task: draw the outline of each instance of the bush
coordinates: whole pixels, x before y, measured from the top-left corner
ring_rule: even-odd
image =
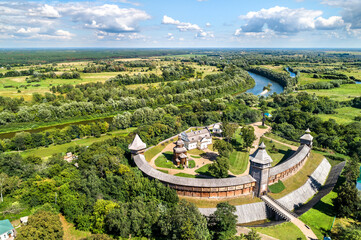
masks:
[[[285,187],[282,181],[280,179],[278,182],[274,184],[269,186],[269,190],[273,193],[278,193],[282,192],[285,188]]]

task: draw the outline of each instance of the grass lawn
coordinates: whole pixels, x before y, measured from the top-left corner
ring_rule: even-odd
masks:
[[[264,126],[260,125],[256,127],[259,127],[257,128],[263,129],[267,129],[267,126]]]
[[[228,202],[230,204],[235,206],[245,204],[260,202],[262,201],[261,199],[256,197],[252,197],[252,195],[245,195],[247,196],[236,197],[238,198],[222,199],[223,200],[210,199],[191,197],[179,196],[180,199],[184,199],[195,204],[197,207],[202,208],[214,208],[216,207],[218,203],[224,202]]]
[[[164,173],[168,174],[170,172],[167,170],[159,169],[155,169],[157,170]]]
[[[176,176],[190,178],[196,178],[196,176],[191,174],[183,173],[178,173],[173,176]]]
[[[112,132],[111,131],[111,135],[103,135],[99,138],[91,137],[89,137],[82,139],[75,140],[69,143],[62,144],[58,145],[51,145],[48,147],[41,147],[33,149],[26,150],[20,153],[24,157],[26,157],[32,155],[37,156],[42,158],[46,158],[52,156],[53,154],[60,153],[64,154],[68,151],[67,150],[69,147],[78,145],[81,146],[88,146],[96,142],[98,142],[106,140],[111,138],[115,136],[119,136],[126,135],[132,131],[137,128],[127,128],[129,129],[120,130]]]
[[[333,207],[332,200],[337,197],[337,193],[333,190],[325,196],[312,208],[300,217],[300,220],[312,228],[313,232],[316,234],[319,239],[322,239],[323,234],[327,233],[330,229],[335,216],[335,211]],[[336,186],[340,184],[343,180],[339,178]],[[334,226],[340,221],[343,219],[336,219]]]
[[[277,183],[270,185],[269,186],[269,190],[273,193],[278,193],[282,192],[285,188],[285,187],[282,181],[280,179]]]
[[[188,153],[194,155],[200,155],[206,152],[203,152],[205,151],[196,148],[196,149],[189,150]]]
[[[148,162],[155,156],[163,150],[165,146],[161,145],[156,145],[158,146],[155,146],[144,153],[145,157]]]
[[[75,229],[74,225],[71,223],[67,222],[64,216],[60,214],[59,213],[60,220],[63,228],[64,234],[64,235],[63,239],[72,240],[78,240],[83,239],[87,237],[91,236],[91,233],[86,231],[82,231]]]
[[[279,193],[270,193],[269,195],[274,198],[278,199],[297,189],[303,185],[307,180],[309,175],[311,175],[314,171],[319,165],[323,159],[324,157],[323,155],[316,153],[312,151],[310,156],[306,161],[304,165],[296,174],[291,177],[290,177],[283,181],[284,187],[285,185],[285,190]]]
[[[194,160],[189,160],[188,162],[188,166],[189,168],[193,168],[197,165],[196,164]]]
[[[229,161],[230,159],[230,169],[229,169],[232,173],[236,175],[241,174],[245,172],[247,168],[249,160],[249,152],[247,151],[233,151],[230,156]]]
[[[293,154],[293,150],[287,146],[284,145],[265,138],[261,138],[260,141],[261,143],[262,141],[264,142],[266,146],[266,150],[268,154],[269,154],[273,161],[272,164],[272,166],[274,166],[281,162],[285,160]],[[274,150],[276,151],[272,151],[272,147],[274,144],[275,149]]]
[[[202,158],[200,156],[192,155],[190,156],[193,158]]]
[[[351,100],[353,98],[361,96],[361,84],[344,84],[337,88],[329,89],[323,89],[317,90],[313,89],[303,90],[301,91],[305,91],[311,94],[315,94],[318,96],[327,96],[334,100],[343,101]]]
[[[301,145],[297,142],[291,141],[281,137],[272,133],[267,133],[264,135],[270,138],[274,139],[280,142],[291,145],[297,146]]]
[[[252,228],[258,232],[274,237],[280,240],[287,240],[292,239],[294,240],[299,239],[306,240],[306,238],[298,227],[293,224],[294,223],[288,222],[284,222],[286,223],[279,224],[279,225],[261,228]]]
[[[334,110],[338,113],[332,114],[318,114],[317,116],[321,118],[324,121],[331,119],[334,119],[337,123],[342,124],[347,124],[352,122],[355,121],[355,117],[357,116],[361,116],[361,109],[350,107],[344,107]]]
[[[174,165],[172,160],[173,154],[172,152],[164,152],[156,159],[155,160],[155,165],[158,167],[165,168],[176,169],[178,168]]]
[[[210,175],[210,172],[209,174],[208,169],[211,164],[207,164],[203,166],[196,170],[195,171],[196,173],[204,175]]]

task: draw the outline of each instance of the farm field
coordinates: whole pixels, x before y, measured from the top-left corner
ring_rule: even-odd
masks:
[[[337,123],[342,124],[347,124],[355,121],[355,117],[360,117],[361,115],[361,109],[350,107],[344,107],[336,109],[335,108],[336,113],[332,114],[318,114],[317,116],[321,118],[322,120],[326,121],[330,119],[334,119]]]
[[[319,89],[315,90],[315,89],[300,90],[300,92],[306,92],[310,94],[314,94],[317,96],[324,96],[328,97],[333,100],[342,101],[348,101],[352,99],[353,98],[361,96],[361,84],[344,84],[337,88],[330,89],[324,90],[326,89]]]

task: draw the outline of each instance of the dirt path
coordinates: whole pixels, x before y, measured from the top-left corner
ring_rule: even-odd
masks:
[[[252,126],[254,129],[254,133],[256,138],[252,145],[251,149],[250,150],[250,154],[254,153],[257,149],[260,143],[260,138],[266,133],[271,130],[271,127],[266,125],[264,126],[268,128],[259,128],[259,126],[262,126],[262,122],[257,122],[249,125],[247,126]],[[251,161],[248,161],[248,165],[246,171],[243,173],[235,176],[244,176],[249,174],[250,162]]]
[[[262,136],[265,138],[273,141],[274,142],[284,145],[290,148],[295,151],[299,148],[296,146],[281,142],[272,138],[266,136]]]

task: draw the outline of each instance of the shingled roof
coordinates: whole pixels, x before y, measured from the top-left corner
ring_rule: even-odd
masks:
[[[128,149],[133,150],[135,151],[144,149],[146,148],[146,144],[141,140],[138,134],[137,133],[133,141],[128,147]]]
[[[313,136],[309,133],[311,132],[309,128],[304,132],[306,133],[302,136],[301,137],[300,139],[302,140],[306,140],[311,141],[313,140]]]
[[[250,161],[260,164],[268,164],[273,162],[273,161],[266,151],[266,147],[264,143],[262,142],[259,146],[257,150],[251,155],[250,156]]]

